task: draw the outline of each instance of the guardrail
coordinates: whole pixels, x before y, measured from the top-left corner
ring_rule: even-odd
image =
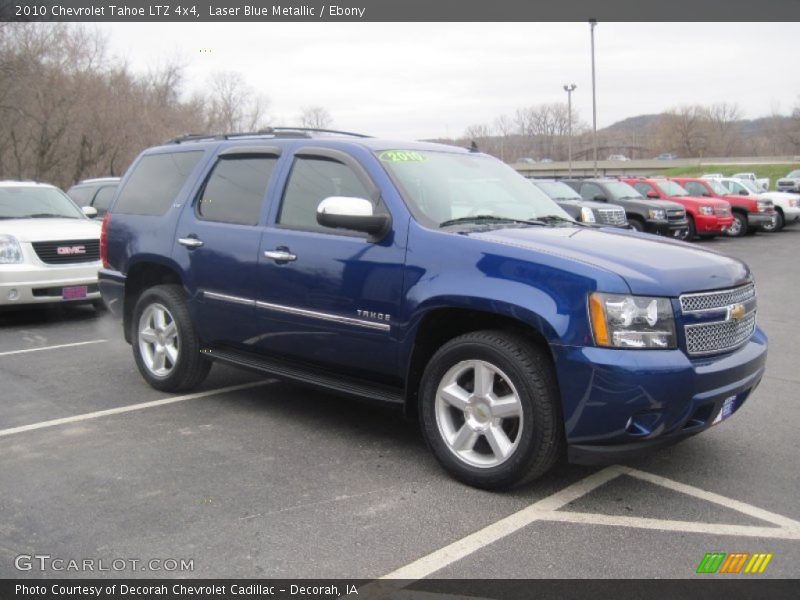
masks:
[[[703,166],[720,165],[742,165],[775,164],[797,165],[800,161],[800,156],[763,157],[754,157],[716,158],[712,157],[703,158],[664,160],[651,159],[641,160],[618,161],[598,160],[597,164],[598,176],[641,175],[652,175],[670,169],[678,167],[697,167],[702,170]],[[517,163],[510,165],[516,170],[527,177],[537,177],[544,178],[548,177],[559,178],[567,177],[570,172],[568,161],[559,161],[547,163]],[[573,161],[571,171],[573,176],[585,177],[594,175],[594,161],[582,161]]]

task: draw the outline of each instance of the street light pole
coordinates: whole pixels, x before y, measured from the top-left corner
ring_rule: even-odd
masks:
[[[568,85],[564,85],[563,88],[568,94],[568,164],[569,162],[568,171],[568,176],[572,178],[572,120],[571,97],[572,92],[576,89],[577,85],[573,83]]]
[[[594,172],[594,177],[597,177],[598,173],[597,158],[597,131],[596,108],[596,93],[595,70],[595,57],[594,34],[594,30],[597,24],[597,19],[589,19],[591,39],[591,58],[592,80],[592,101],[593,123],[593,150]]]

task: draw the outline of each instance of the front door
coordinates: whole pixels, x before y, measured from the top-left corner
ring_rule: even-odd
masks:
[[[394,331],[402,290],[405,241],[391,232],[382,240],[372,241],[361,233],[324,227],[316,222],[316,209],[322,200],[333,195],[369,199],[377,210],[385,210],[380,200],[380,192],[361,164],[349,154],[335,150],[310,148],[296,151],[283,189],[281,204],[275,212],[275,224],[264,229],[257,273],[257,314],[262,328],[258,342],[260,349],[282,356],[348,369],[354,374],[383,375],[387,380],[397,376],[397,346]]]

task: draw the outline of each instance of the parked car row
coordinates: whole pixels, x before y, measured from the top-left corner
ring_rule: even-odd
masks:
[[[723,177],[718,174],[708,174],[703,177],[611,177],[592,179],[533,179],[534,185],[553,199],[576,220],[598,226],[630,227],[642,231],[687,240],[725,235],[736,237],[759,230],[778,231],[787,224],[800,221],[800,196],[783,192],[768,192],[760,190],[755,179]]]

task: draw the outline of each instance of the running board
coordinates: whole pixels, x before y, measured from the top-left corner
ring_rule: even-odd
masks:
[[[402,389],[327,372],[316,367],[293,364],[260,355],[255,355],[228,349],[209,348],[203,350],[203,355],[212,360],[217,361],[271,375],[277,378],[299,383],[330,392],[363,399],[394,404],[404,404]]]

